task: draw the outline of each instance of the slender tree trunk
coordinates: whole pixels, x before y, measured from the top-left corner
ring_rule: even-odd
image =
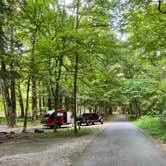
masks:
[[[3,103],[5,115],[7,123],[8,126],[9,124],[9,117],[7,108],[6,103],[4,91],[3,84],[1,81],[1,90]]]
[[[63,108],[63,97],[61,92],[59,95],[59,108]]]
[[[21,132],[26,132],[27,124],[28,113],[29,103],[29,97],[30,83],[30,76],[29,76],[27,84],[26,98],[26,104],[25,113],[24,120],[23,131]]]
[[[46,108],[46,104],[44,96],[43,95],[41,99],[42,101],[42,108]]]
[[[10,114],[12,111],[11,106],[12,108],[11,103],[11,101],[9,92],[8,83],[7,79],[4,77],[3,78],[3,83],[2,81],[3,85],[3,92],[5,101],[6,109],[6,114],[8,117],[7,116],[8,121],[7,119],[8,123],[8,126],[11,127],[12,127],[11,118],[11,114]],[[3,73],[7,73],[6,70],[6,66],[4,62],[1,62],[1,69]]]
[[[54,95],[55,100],[54,103],[55,109],[58,109],[59,107],[59,83],[61,76],[61,68],[63,64],[63,56],[61,56],[59,60],[58,72],[56,74],[56,83],[55,96]],[[57,132],[57,112],[55,112],[54,123],[54,132]]]
[[[135,98],[135,104],[136,112],[136,116],[139,117],[141,116],[141,112],[139,103],[139,99],[137,98]]]
[[[21,87],[19,86],[21,86],[19,81],[18,86],[19,99],[19,103],[21,111],[21,116],[23,119],[24,115],[24,105],[22,97]]]
[[[37,88],[36,84],[35,69],[35,50],[36,40],[37,34],[39,27],[39,25],[37,21],[38,17],[37,19],[37,10],[36,6],[38,5],[38,0],[33,1],[35,2],[34,9],[33,19],[36,21],[34,25],[35,27],[35,29],[33,33],[32,32],[31,48],[32,48],[31,55],[32,71],[31,75],[32,87],[32,120],[35,120],[33,121],[37,120]]]
[[[3,99],[3,103],[5,112],[5,115],[7,120],[7,124],[9,127],[10,120],[9,118],[9,114],[11,107],[10,94],[9,96],[8,84],[6,72],[6,66],[5,61],[3,56],[5,55],[5,39],[4,35],[5,37],[3,30],[4,21],[4,17],[3,17],[5,12],[4,9],[5,4],[4,3],[3,1],[0,1],[0,58],[1,68],[2,76],[1,80],[2,79],[1,83]]]
[[[50,87],[47,87],[47,91],[48,99],[47,105],[49,111],[50,110],[52,109],[52,103],[51,96],[51,92]]]
[[[34,64],[35,60],[35,57],[34,59],[35,53],[36,37],[38,29],[38,25],[37,24],[34,32],[32,35],[32,45],[31,43],[32,47],[31,57],[32,67],[32,77],[31,75],[32,79],[31,77],[32,85],[32,120],[35,120],[33,121],[37,120],[37,92],[36,79],[34,75],[35,75],[35,71],[34,73],[35,69],[34,70],[35,66]]]
[[[36,80],[33,76],[32,79],[32,120],[36,121],[37,119],[37,91]]]
[[[38,108],[39,106],[40,116],[42,113],[42,100],[41,87],[41,83],[39,81],[38,86],[40,89],[38,92]]]
[[[86,111],[86,103],[84,98],[84,114]]]
[[[68,96],[65,96],[65,107],[68,111],[70,108],[69,104],[69,100]]]
[[[75,62],[75,67],[74,82],[74,132],[77,133],[77,81],[78,67],[78,54],[76,54],[76,55],[75,59],[76,57]]]
[[[11,127],[14,127],[16,124],[16,115],[17,117],[16,112],[16,101],[15,86],[15,80],[14,75],[11,79]],[[15,65],[11,64],[11,71],[14,71],[14,66]]]
[[[39,100],[38,101],[39,107],[40,115],[42,115],[42,99],[40,95],[39,96]]]
[[[113,111],[111,106],[109,109],[109,114],[112,115],[113,115]]]
[[[74,100],[73,98],[74,102],[74,132],[77,133],[77,81],[78,69],[79,57],[78,52],[76,52],[75,57],[75,67],[74,82],[74,89],[73,94],[74,92],[73,96],[74,94]],[[79,27],[79,13],[78,15],[79,10],[80,0],[77,0],[76,11],[76,25],[75,29],[77,30]]]

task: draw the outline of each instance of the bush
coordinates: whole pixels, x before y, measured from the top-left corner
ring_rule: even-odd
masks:
[[[160,115],[161,125],[164,127],[166,127],[166,111],[162,111],[164,112]]]
[[[160,139],[161,140],[165,143],[166,141],[166,128],[162,125],[161,120],[162,119],[158,116],[144,116],[139,119],[135,121],[134,122],[135,125],[143,129],[149,133],[151,135],[155,137]]]

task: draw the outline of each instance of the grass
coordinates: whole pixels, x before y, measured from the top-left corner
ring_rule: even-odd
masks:
[[[148,132],[148,133],[156,138],[161,140],[164,143],[166,143],[166,127],[162,126],[161,121],[159,117],[145,116],[141,117],[141,118],[134,121],[133,123],[137,126],[143,129]]]
[[[34,120],[33,122],[31,117],[28,117],[28,122],[27,120],[28,126],[38,126],[42,123],[40,123],[40,117],[39,120],[35,121]],[[16,127],[22,127],[24,123],[24,118],[17,117],[17,120]],[[6,125],[6,118],[4,117],[0,117],[0,124]]]
[[[70,129],[69,130],[65,130],[56,132],[48,132],[37,135],[37,137],[42,138],[53,138],[58,137],[58,138],[73,137],[78,137],[91,134],[92,133],[94,133],[98,131],[98,129],[92,128],[94,129],[90,128],[82,128],[76,133],[74,133],[74,131]]]

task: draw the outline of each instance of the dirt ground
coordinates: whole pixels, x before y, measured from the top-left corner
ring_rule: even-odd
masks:
[[[72,161],[73,156],[77,156],[77,154],[81,153],[93,140],[98,132],[88,135],[79,137],[65,138],[59,138],[43,139],[34,137],[34,130],[36,127],[32,127],[28,128],[28,133],[20,134],[21,128],[9,129],[4,126],[0,126],[0,165],[3,166],[43,166],[47,165],[54,166],[68,166],[72,165],[71,161]],[[89,127],[92,127],[99,128],[102,130],[110,124],[110,122],[107,122],[103,125],[94,125]],[[65,128],[63,128],[59,130],[64,130],[68,127],[63,127]],[[52,130],[45,129],[46,132]],[[2,132],[8,132],[8,134],[4,133]],[[42,125],[41,127],[38,128],[42,128]]]

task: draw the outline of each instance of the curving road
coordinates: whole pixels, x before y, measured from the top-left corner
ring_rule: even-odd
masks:
[[[153,141],[145,135],[133,125],[129,122],[125,122],[125,118],[123,115],[119,115],[116,120],[116,121],[111,124],[110,126],[105,129],[103,133],[98,136],[86,149],[73,163],[74,166],[166,166],[166,158],[165,154],[161,152],[159,148],[157,148]]]

